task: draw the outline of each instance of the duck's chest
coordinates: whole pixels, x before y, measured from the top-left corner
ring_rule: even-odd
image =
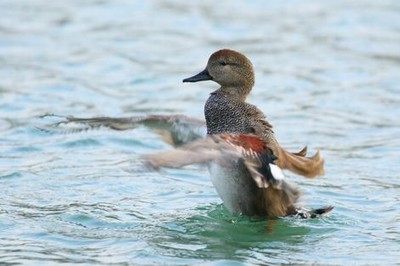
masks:
[[[242,134],[253,133],[249,118],[246,112],[246,109],[242,102],[233,100],[226,97],[222,95],[214,95],[212,94],[207,101],[205,105],[204,111],[206,120],[207,130],[207,134],[232,133],[240,133]]]

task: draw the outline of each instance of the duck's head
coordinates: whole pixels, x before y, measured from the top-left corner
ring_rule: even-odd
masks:
[[[254,84],[254,73],[252,64],[248,58],[242,54],[236,51],[227,49],[222,49],[212,54],[208,61],[206,69],[194,76],[184,79],[183,82],[195,82],[207,80],[212,80],[219,84],[223,90],[239,93],[240,95],[245,97],[251,90]]]

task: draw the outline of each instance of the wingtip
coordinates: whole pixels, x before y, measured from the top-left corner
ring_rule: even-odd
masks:
[[[330,206],[325,206],[321,208],[315,209],[312,210],[312,213],[316,215],[322,215],[326,214],[330,212],[334,209],[334,206],[328,205]]]
[[[334,206],[326,206],[319,208],[310,210],[298,209],[296,215],[297,216],[304,219],[312,218],[316,218],[321,217],[331,212],[334,208]]]

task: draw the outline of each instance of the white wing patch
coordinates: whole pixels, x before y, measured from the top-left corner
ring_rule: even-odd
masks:
[[[283,180],[285,177],[282,170],[277,165],[269,163],[270,169],[273,177],[277,180]]]

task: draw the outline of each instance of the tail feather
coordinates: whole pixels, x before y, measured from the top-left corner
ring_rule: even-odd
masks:
[[[302,155],[306,153],[306,148],[297,153],[291,153],[287,151],[280,147],[277,147],[274,151],[278,158],[276,163],[279,167],[283,169],[287,169],[295,173],[302,175],[306,177],[311,178],[324,174],[324,159],[320,156],[320,152],[318,151],[311,157],[306,157]]]
[[[305,157],[307,153],[307,149],[308,149],[306,145],[303,149],[298,152],[294,153],[293,154],[297,156]]]

